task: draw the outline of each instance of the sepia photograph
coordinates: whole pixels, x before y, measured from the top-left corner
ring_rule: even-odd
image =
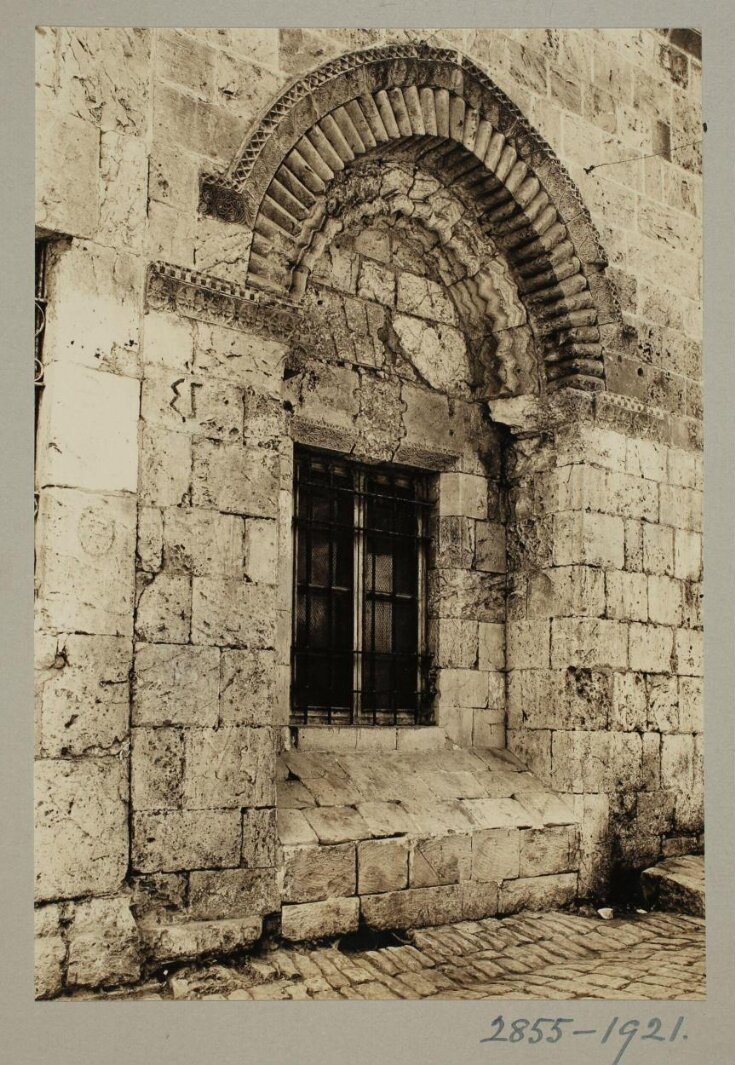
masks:
[[[501,1017],[502,1001],[532,999],[688,1003],[706,998],[703,756],[703,32],[695,28],[401,29],[37,25],[35,54],[35,998],[62,1001],[164,1000],[489,1000],[485,1037],[534,1042],[530,1034],[537,1013],[570,1011],[541,1001],[526,1022]],[[678,1007],[661,1014],[660,1035],[675,1054],[686,1035]],[[562,1038],[555,1017],[535,1020],[539,1040]]]

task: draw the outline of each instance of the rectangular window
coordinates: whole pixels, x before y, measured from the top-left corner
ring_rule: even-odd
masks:
[[[292,677],[292,724],[367,725],[408,725],[432,723],[427,688],[426,621],[426,556],[430,503],[428,478],[423,474],[391,466],[369,466],[298,447],[295,456],[295,587]]]

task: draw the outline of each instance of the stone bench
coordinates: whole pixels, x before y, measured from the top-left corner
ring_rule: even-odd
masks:
[[[281,847],[282,932],[286,939],[312,939],[356,930],[361,925],[379,929],[418,927],[513,912],[523,908],[554,908],[576,897],[578,882],[578,822],[573,810],[507,751],[494,749],[436,749],[421,751],[289,751],[282,756],[278,795],[278,829]]]

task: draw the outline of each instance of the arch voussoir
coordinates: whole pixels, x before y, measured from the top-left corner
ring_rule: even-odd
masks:
[[[518,110],[476,65],[453,50],[406,44],[351,53],[325,64],[288,88],[244,143],[221,185],[244,195],[253,231],[247,278],[250,286],[297,298],[304,290],[314,252],[326,238],[323,226],[324,205],[333,181],[348,168],[374,156],[411,159],[472,200],[481,231],[507,260],[542,350],[550,388],[564,383],[587,387],[601,387],[604,377],[599,323],[622,322],[614,291],[601,271],[605,264],[604,252],[579,193],[549,147],[525,121]]]

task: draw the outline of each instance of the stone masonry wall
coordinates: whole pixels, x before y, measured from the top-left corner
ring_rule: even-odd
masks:
[[[262,916],[277,910],[274,799],[277,751],[287,721],[291,448],[319,418],[327,378],[351,429],[370,424],[370,446],[394,447],[394,421],[380,417],[399,393],[407,439],[438,435],[430,447],[449,508],[439,516],[436,582],[449,573],[489,586],[508,568],[507,743],[581,812],[589,891],[603,882],[609,861],[633,865],[701,843],[701,147],[700,63],[690,36],[646,30],[442,31],[440,36],[481,64],[547,140],[577,184],[603,240],[628,329],[625,348],[606,355],[607,393],[540,411],[490,404],[495,430],[478,407],[445,381],[428,388],[405,363],[400,386],[376,364],[376,352],[412,347],[415,293],[434,293],[407,242],[385,262],[377,231],[325,246],[305,299],[322,292],[365,315],[339,328],[372,344],[372,370],[360,352],[320,370],[320,390],[296,392],[310,368],[290,365],[295,345],[145,305],[146,268],[156,259],[242,283],[250,232],[198,213],[200,174],[226,168],[248,128],[291,78],[353,48],[407,37],[406,31],[39,29],[37,36],[37,221],[40,235],[50,237],[44,388],[38,433],[36,796],[38,994],[136,980],[145,951],[176,950],[256,938]],[[501,744],[502,612],[440,618],[434,630],[445,683],[442,724],[457,744]],[[438,292],[421,330],[452,330]],[[507,558],[501,558],[500,479],[508,492]],[[283,367],[296,372],[283,410]],[[488,497],[472,493],[486,475],[492,483]],[[462,326],[468,351],[477,338]]]

